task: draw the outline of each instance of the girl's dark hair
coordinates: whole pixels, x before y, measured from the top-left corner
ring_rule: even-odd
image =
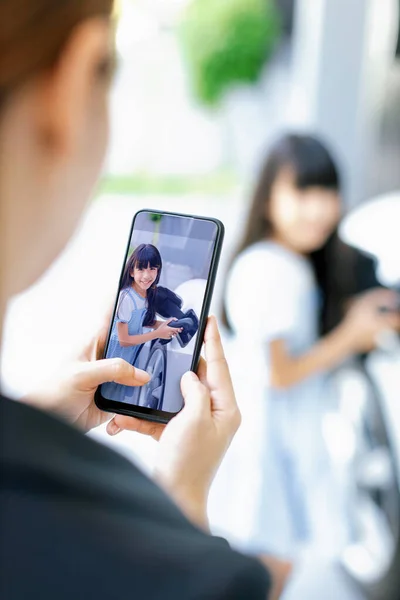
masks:
[[[267,238],[272,234],[272,226],[267,217],[267,206],[271,198],[272,187],[279,175],[286,169],[292,171],[296,188],[300,190],[316,187],[340,192],[341,182],[337,167],[330,153],[323,143],[311,135],[287,134],[278,140],[273,146],[261,171],[255,190],[243,237],[233,257],[231,265],[239,254],[254,243]],[[321,294],[322,300],[320,314],[320,333],[325,334],[340,322],[346,300],[357,293],[378,284],[370,273],[370,282],[362,282],[360,278],[368,271],[373,271],[373,262],[339,240],[337,229],[322,247],[309,256]],[[222,320],[228,329],[232,329],[228,319],[224,300]]]
[[[157,276],[152,286],[147,292],[148,308],[143,323],[144,326],[150,326],[154,323],[156,314],[155,307],[155,303],[157,292],[157,286],[160,279],[162,268],[162,259],[159,251],[154,245],[148,244],[140,244],[134,251],[127,262],[122,277],[120,287],[120,291],[127,288],[131,287],[134,279],[131,275],[131,271],[135,268],[140,269],[145,269],[149,267],[158,268]]]

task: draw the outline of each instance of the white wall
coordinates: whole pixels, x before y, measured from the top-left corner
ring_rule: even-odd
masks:
[[[392,66],[398,26],[398,0],[297,0],[293,43],[294,51],[291,104],[293,117],[299,105],[302,112],[298,114],[299,124],[323,135],[342,158],[347,171],[347,196],[350,206],[368,196],[370,185],[368,175],[370,162],[379,137],[379,131],[383,110],[386,83]]]

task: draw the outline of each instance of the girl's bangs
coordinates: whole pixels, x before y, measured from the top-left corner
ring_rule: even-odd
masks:
[[[137,259],[134,266],[138,269],[147,269],[148,267],[160,269],[161,265],[160,264],[159,257],[155,251],[150,248],[144,247],[138,254]]]
[[[300,189],[305,189],[311,187],[317,187],[335,190],[339,190],[339,182],[337,173],[335,167],[327,161],[321,160],[321,157],[316,157],[315,161],[309,162],[299,160],[293,167],[296,185]]]
[[[289,169],[293,172],[295,185],[299,189],[305,189],[311,187],[317,187],[335,190],[339,190],[340,186],[340,180],[339,173],[334,160],[327,148],[317,139],[312,136],[288,135],[278,142],[276,146],[272,151],[270,158],[270,164],[274,166],[275,175],[283,168]]]
[[[328,152],[322,146],[311,144],[305,144],[301,152],[296,152],[291,161],[291,166],[294,172],[296,185],[299,189],[303,189],[311,187],[317,187],[338,190],[340,186],[339,176],[336,166]]]

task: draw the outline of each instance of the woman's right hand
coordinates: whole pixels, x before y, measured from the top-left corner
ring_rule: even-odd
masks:
[[[400,330],[400,314],[397,310],[398,302],[398,296],[395,292],[385,289],[373,289],[355,298],[352,303],[344,320],[343,325],[346,331],[352,351],[357,352],[367,352],[375,348],[379,341],[379,335],[388,330]],[[386,309],[385,313],[382,309]]]
[[[178,320],[175,318],[171,318],[164,322],[155,330],[157,338],[167,340],[171,339],[177,335],[178,333],[182,332],[182,328],[174,328],[169,326],[170,322]]]
[[[198,376],[191,372],[184,374],[181,386],[185,402],[184,408],[171,420],[167,426],[117,414],[108,425],[108,432],[113,435],[123,429],[131,430],[151,436],[159,441],[159,451],[154,476],[192,521],[203,527],[207,527],[207,518],[206,513],[208,493],[214,476],[232,439],[240,424],[241,419],[215,318],[210,318],[205,333],[205,347],[206,361],[201,361],[198,372]]]

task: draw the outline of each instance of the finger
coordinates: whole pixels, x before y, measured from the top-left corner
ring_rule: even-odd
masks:
[[[114,305],[112,303],[107,310],[104,316],[101,328],[97,337],[95,340],[95,357],[97,360],[102,358],[104,354],[107,337],[108,332],[113,314]]]
[[[229,369],[224,353],[217,324],[215,317],[210,317],[208,321],[205,334],[206,377],[208,386],[212,393],[213,404],[213,408],[217,410],[228,410],[237,408],[237,406]]]
[[[225,356],[217,323],[216,318],[212,316],[208,318],[208,319],[204,337],[206,362],[209,364],[212,362],[225,362]]]
[[[396,330],[400,329],[400,315],[398,314],[389,314],[388,316],[387,314],[386,322],[387,326],[391,329]]]
[[[102,358],[104,354],[106,338],[108,330],[101,330],[84,348],[79,357],[79,360],[86,361],[93,361]]]
[[[400,320],[400,314],[397,312],[389,312],[384,311],[374,315],[377,319],[380,325],[384,327],[397,329]]]
[[[165,428],[164,424],[147,421],[133,417],[122,415],[115,415],[113,419],[107,424],[107,433],[110,435],[115,435],[123,430],[128,430],[152,437],[158,441],[162,434]]]
[[[98,360],[103,358],[104,354],[108,331],[113,312],[113,307],[111,304],[108,310],[107,310],[103,320],[103,322],[98,333],[97,334],[84,349],[80,357],[83,360]]]
[[[199,361],[197,372],[199,379],[203,384],[207,386],[207,364],[202,356]]]
[[[92,389],[105,382],[115,382],[123,385],[136,386],[141,386],[147,383],[150,379],[149,374],[141,370],[134,367],[122,359],[118,358],[106,359],[90,362],[84,362],[80,363],[75,374],[77,381],[77,385],[83,388]]]
[[[106,429],[108,435],[113,436],[118,434],[122,430],[117,424],[115,420],[115,417],[108,422]]]
[[[102,359],[105,353],[105,349],[108,331],[108,326],[107,326],[100,332],[98,337],[95,339],[93,357],[96,361]]]
[[[211,400],[209,391],[205,385],[201,383],[197,375],[190,371],[183,375],[181,382],[181,390],[185,401],[184,412],[192,414],[195,418],[210,417],[211,415]]]
[[[103,319],[102,326],[100,330],[100,334],[99,338],[101,342],[105,345],[107,335],[111,320],[113,315],[114,307],[114,303],[109,306],[109,307],[106,312]]]
[[[393,290],[383,289],[376,289],[369,293],[371,294],[368,296],[377,303],[382,303],[382,305],[392,306],[395,307],[398,301],[398,296]]]

